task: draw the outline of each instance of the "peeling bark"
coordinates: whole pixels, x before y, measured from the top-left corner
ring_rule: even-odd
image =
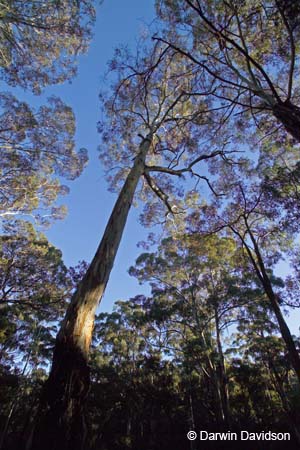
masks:
[[[39,412],[34,426],[26,440],[25,450],[82,450],[84,445],[86,430],[84,405],[89,390],[90,378],[90,372],[88,364],[89,352],[94,324],[95,313],[104,293],[113,265],[125,226],[138,182],[144,170],[146,156],[149,150],[152,139],[151,132],[141,143],[132,168],[129,173],[117,200],[96,253],[86,273],[73,296],[56,339],[52,366],[49,378],[44,389],[40,404]]]

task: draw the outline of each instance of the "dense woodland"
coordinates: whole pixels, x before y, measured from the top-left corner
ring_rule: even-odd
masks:
[[[0,0],[0,147],[0,287],[0,450],[69,450],[248,449],[259,450],[300,448],[300,340],[289,329],[287,318],[300,308],[299,218],[300,152],[300,2],[291,0],[155,0],[157,18],[133,50],[118,47],[108,64],[109,74],[99,96],[102,115],[98,122],[100,163],[106,168],[108,187],[119,194],[92,262],[65,267],[61,250],[54,247],[46,237],[44,228],[67,213],[56,200],[68,191],[63,180],[75,180],[83,171],[88,159],[86,150],[76,150],[74,113],[60,98],[54,97],[38,109],[20,100],[14,90],[21,88],[39,95],[46,86],[67,82],[75,76],[78,56],[86,51],[92,38],[96,3],[92,0],[28,1]],[[109,278],[132,204],[139,205],[141,225],[149,228],[148,240],[139,243],[141,253],[128,272],[142,284],[152,287],[147,297],[142,286],[133,298],[117,299],[112,312],[102,312],[99,306]],[[251,432],[290,432],[291,441],[256,441],[232,442],[187,440],[188,430],[214,432],[247,430]]]

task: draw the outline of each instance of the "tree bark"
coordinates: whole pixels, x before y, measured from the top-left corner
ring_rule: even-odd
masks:
[[[26,439],[25,450],[82,450],[84,445],[86,431],[85,420],[85,401],[89,390],[90,380],[90,370],[88,364],[89,352],[94,324],[95,313],[104,293],[113,265],[125,226],[136,188],[144,169],[146,156],[149,150],[152,139],[152,132],[141,142],[137,156],[117,200],[96,253],[87,271],[72,298],[57,336],[50,375],[46,383],[41,400],[39,411],[34,428]]]
[[[277,296],[274,291],[269,277],[267,273],[261,253],[256,240],[252,233],[246,220],[245,221],[246,227],[254,247],[254,250],[257,260],[255,261],[251,253],[251,251],[245,240],[243,240],[246,250],[249,256],[255,271],[257,274],[260,280],[266,295],[270,301],[270,305],[276,317],[282,337],[285,343],[287,350],[290,362],[297,376],[300,385],[300,356],[288,326],[281,311]]]
[[[199,317],[197,312],[196,299],[192,291],[191,293],[192,301],[195,320],[198,328],[199,336],[201,338],[205,352],[205,358],[207,362],[207,366],[209,377],[213,385],[214,389],[215,400],[216,410],[215,408],[216,417],[219,423],[219,426],[223,428],[226,424],[225,423],[225,416],[223,407],[222,394],[217,371],[216,367],[209,354],[211,349],[207,342],[203,329],[200,322]]]
[[[220,328],[218,310],[216,302],[214,306],[215,322],[217,348],[218,358],[219,380],[221,397],[222,405],[224,420],[225,427],[230,428],[231,424],[231,418],[229,404],[228,387],[226,371],[225,366],[225,360],[222,345]]]
[[[273,291],[273,289],[266,285],[265,290],[268,296],[273,310],[277,319],[278,324],[281,332],[282,337],[285,342],[287,348],[290,361],[294,369],[298,379],[300,385],[300,360],[299,353],[296,347],[295,343],[291,334],[288,326],[284,318],[282,313],[278,302],[277,297]]]
[[[276,118],[283,124],[288,133],[292,135],[297,142],[300,142],[300,108],[295,105],[289,101],[278,103],[273,107],[273,113]]]
[[[190,430],[196,430],[196,427],[194,417],[194,413],[192,393],[192,389],[191,382],[190,383],[189,401],[190,417],[189,421],[190,423]],[[195,444],[193,440],[190,440],[190,450],[194,450],[195,448]]]

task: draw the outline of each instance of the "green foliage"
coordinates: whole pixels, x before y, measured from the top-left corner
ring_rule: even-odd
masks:
[[[63,217],[65,211],[63,207],[53,205],[58,196],[67,192],[67,187],[62,186],[58,177],[73,179],[80,175],[87,158],[85,149],[75,153],[74,146],[75,120],[71,109],[59,99],[54,97],[48,100],[48,104],[35,111],[27,104],[17,99],[13,94],[1,92],[0,97],[0,217],[7,219],[11,216],[27,216],[31,215],[45,223],[49,222],[49,218]],[[0,4],[0,78],[10,85],[29,89],[38,95],[45,86],[69,80],[75,76],[78,53],[86,52],[91,36],[91,30],[95,17],[95,13],[92,0],[35,1],[3,0]]]
[[[101,95],[105,120],[98,125],[103,138],[99,155],[108,169],[111,189],[118,189],[137,155],[141,137],[153,134],[140,185],[140,198],[146,204],[141,223],[166,222],[172,233],[160,242],[155,252],[142,254],[129,272],[142,283],[150,283],[151,294],[117,302],[112,312],[97,315],[91,357],[92,380],[88,406],[89,432],[85,450],[142,449],[187,448],[186,433],[189,429],[260,431],[266,429],[297,431],[299,415],[299,388],[284,329],[285,319],[280,307],[290,303],[296,307],[299,287],[298,255],[294,251],[294,274],[285,282],[273,273],[276,264],[291,252],[299,229],[299,166],[298,162],[299,110],[298,60],[299,8],[292,2],[262,0],[224,1],[165,0],[156,2],[158,13],[164,24],[155,37],[153,47],[147,44],[134,56],[126,49],[117,50],[110,66],[114,76],[109,96]],[[35,111],[9,94],[1,94],[0,134],[1,144],[0,202],[3,231],[0,243],[1,316],[0,320],[1,380],[7,388],[0,391],[3,398],[0,414],[8,446],[15,446],[14,432],[21,434],[26,422],[19,411],[29,416],[47,372],[56,329],[63,310],[86,267],[67,270],[62,262],[61,253],[28,223],[6,220],[10,216],[30,215],[44,221],[43,209],[50,209],[58,196],[67,189],[56,179],[61,176],[72,179],[79,175],[86,160],[85,152],[74,152],[74,120],[71,110],[58,99],[50,99],[48,105]],[[76,1],[44,2],[15,2],[1,2],[0,28],[3,38],[0,48],[1,75],[12,85],[20,85],[38,92],[46,85],[68,79],[73,75],[76,52],[85,50],[93,17],[92,1]],[[300,342],[290,335],[297,355]],[[205,195],[199,183],[204,182],[211,195]],[[55,208],[49,211],[52,217],[61,213]],[[231,156],[238,151],[244,153],[242,157]]]
[[[292,431],[293,422],[290,418],[299,415],[298,393],[294,383],[295,379],[283,343],[273,322],[262,291],[257,284],[233,238],[202,237],[197,234],[165,238],[155,253],[141,255],[131,273],[144,282],[151,282],[152,292],[149,297],[139,295],[127,301],[117,301],[112,313],[100,313],[96,319],[91,358],[92,380],[88,403],[89,437],[85,445],[85,450],[130,449],[160,449],[162,440],[168,448],[174,448],[179,444],[185,449],[187,430],[192,429],[221,430],[224,424],[222,395],[222,373],[226,377],[224,385],[229,399],[230,429],[258,431],[264,429]],[[36,292],[34,299],[39,310],[29,310],[25,302],[18,307],[18,291],[11,290],[11,316],[19,328],[18,352],[24,355],[23,363],[10,370],[17,355],[2,361],[1,378],[7,389],[2,392],[2,424],[16,397],[18,406],[12,417],[5,442],[14,444],[34,406],[45,374],[40,368],[48,359],[49,325],[37,325],[34,332],[34,318],[55,317],[58,305],[46,298],[47,280],[55,286],[59,283],[66,296],[73,285],[72,280],[65,284],[66,273],[58,251],[49,245],[41,235],[37,236],[30,225],[19,224],[19,239],[4,238],[2,242],[2,265],[7,268],[12,265],[10,279],[20,280],[23,286],[30,285],[24,295],[32,295],[34,284]],[[17,348],[11,331],[10,349]],[[23,331],[31,336],[30,342],[24,340]],[[33,266],[42,268],[40,278]],[[52,300],[55,293],[51,288]],[[211,448],[219,449],[217,444]]]
[[[27,104],[18,100],[11,94],[3,92],[0,96],[1,113],[0,118],[0,145],[1,149],[0,164],[0,217],[7,220],[12,217],[27,217],[32,216],[39,221],[46,223],[53,219],[64,216],[64,208],[54,205],[57,197],[68,192],[68,188],[60,183],[59,177],[74,179],[80,174],[87,160],[86,150],[75,151],[75,144],[73,139],[75,131],[75,120],[72,110],[63,103],[60,99],[53,97],[48,100],[48,104],[35,111]]]
[[[25,359],[31,352],[30,363],[35,365],[42,361],[44,365],[48,364],[44,359],[50,357],[53,337],[57,322],[65,308],[67,300],[70,296],[73,287],[71,278],[62,261],[61,252],[49,243],[45,236],[36,232],[31,224],[24,222],[16,222],[4,227],[4,233],[0,238],[0,274],[1,296],[0,302],[1,306],[1,337],[2,357],[8,361],[12,360],[11,355],[17,352],[20,358],[23,354]]]
[[[236,1],[214,0],[207,1],[183,0],[156,1],[158,15],[163,20],[163,27],[155,38],[164,42],[184,57],[191,70],[198,74],[198,79],[194,86],[195,92],[202,93],[212,101],[212,107],[222,113],[220,122],[215,122],[218,132],[223,128],[234,129],[234,139],[251,145],[244,136],[252,129],[252,141],[258,147],[260,134],[267,135],[270,140],[284,134],[278,127],[279,122],[298,142],[300,141],[299,128],[299,11],[293,2],[283,2],[272,0],[254,0]]]
[[[73,78],[76,72],[76,62],[78,54],[86,51],[91,37],[91,31],[95,16],[95,12],[92,0],[28,1],[15,0],[11,1],[1,0],[0,5],[0,77],[13,86],[19,86],[30,89],[36,93],[40,93],[42,88],[50,84],[56,84]]]

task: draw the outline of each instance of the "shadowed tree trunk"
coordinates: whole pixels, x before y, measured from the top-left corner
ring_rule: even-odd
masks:
[[[222,428],[225,424],[224,416],[225,417],[223,408],[222,395],[219,379],[216,367],[210,355],[210,345],[207,341],[202,324],[201,324],[199,316],[197,312],[196,298],[192,290],[191,295],[194,313],[195,320],[197,325],[199,336],[203,344],[205,351],[205,359],[207,363],[207,368],[208,370],[206,374],[209,378],[213,386],[214,394],[215,398],[216,412],[216,416],[220,427]]]
[[[220,327],[220,323],[217,305],[216,300],[214,303],[215,325],[217,346],[218,360],[218,371],[221,397],[224,422],[225,428],[230,428],[231,424],[231,418],[229,405],[228,390],[228,385],[226,372],[225,365],[225,360],[222,345]]]
[[[292,411],[290,403],[288,398],[284,390],[282,381],[275,366],[273,362],[272,357],[268,351],[267,366],[269,370],[270,377],[273,382],[275,389],[280,397],[283,408],[289,419],[290,426],[294,433],[298,444],[300,444],[300,437],[299,426],[297,423],[297,418]]]
[[[266,270],[262,256],[256,240],[250,228],[246,218],[244,218],[246,227],[253,245],[255,255],[257,260],[254,259],[250,248],[243,237],[231,227],[231,228],[240,238],[244,245],[254,269],[270,302],[270,306],[276,317],[282,337],[285,343],[287,349],[290,362],[297,376],[298,381],[300,385],[300,356],[292,335],[281,311],[278,297],[273,290],[271,282]]]
[[[293,338],[279,306],[278,299],[271,286],[269,282],[266,279],[264,286],[265,291],[269,299],[274,313],[277,319],[279,327],[282,337],[285,342],[290,360],[291,364],[293,367],[297,376],[300,385],[300,357]]]
[[[25,450],[83,450],[86,432],[84,415],[85,401],[89,390],[90,380],[90,370],[88,364],[89,352],[94,324],[95,311],[101,300],[110,275],[138,182],[144,170],[146,156],[150,147],[153,133],[149,133],[141,142],[137,156],[117,200],[96,253],[86,273],[73,296],[58,334],[56,340],[51,371],[42,395],[39,411],[34,426],[26,440]]]
[[[294,138],[298,142],[300,142],[300,108],[288,101],[277,104],[273,108],[273,112],[276,118],[283,124],[285,128]]]

